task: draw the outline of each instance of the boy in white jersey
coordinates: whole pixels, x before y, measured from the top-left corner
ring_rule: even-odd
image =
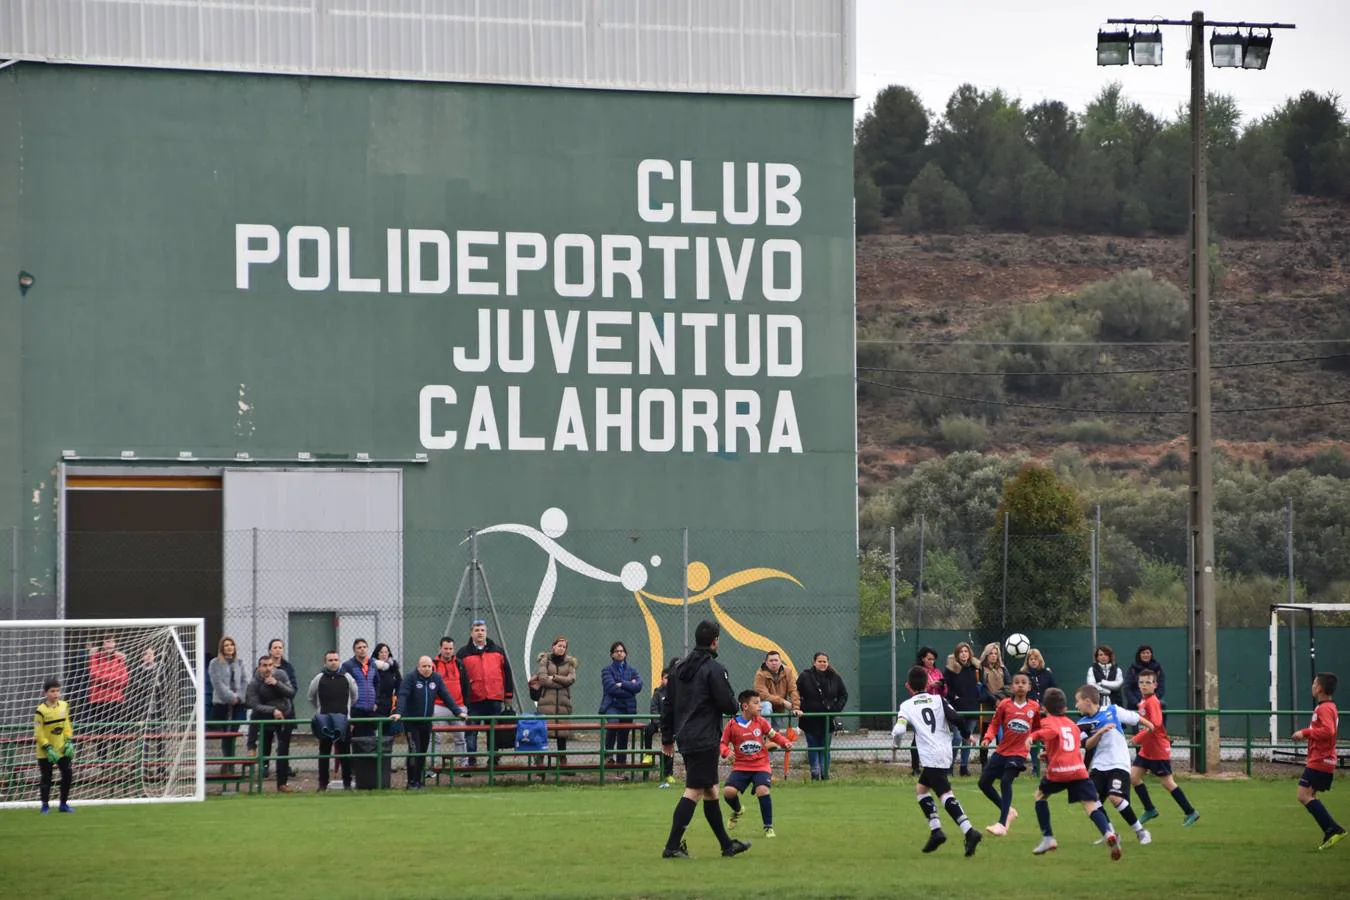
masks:
[[[1100,796],[1105,796],[1135,833],[1140,844],[1151,844],[1151,835],[1139,821],[1129,803],[1130,781],[1130,758],[1128,741],[1123,732],[1123,726],[1138,726],[1151,731],[1151,723],[1136,713],[1108,703],[1102,705],[1099,687],[1085,684],[1075,692],[1076,708],[1083,717],[1076,723],[1084,735],[1083,748],[1093,752],[1090,767],[1090,776]]]
[[[944,698],[927,692],[928,672],[923,666],[914,666],[907,675],[907,684],[914,694],[900,706],[892,735],[897,742],[909,727],[914,730],[921,770],[916,788],[919,805],[929,823],[930,837],[923,849],[924,854],[932,852],[948,840],[943,832],[934,793],[965,835],[965,856],[973,856],[982,836],[971,824],[951,788],[950,777],[953,759],[952,744],[952,729],[958,719],[958,714]]]

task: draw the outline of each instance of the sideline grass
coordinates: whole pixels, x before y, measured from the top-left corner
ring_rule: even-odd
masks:
[[[700,813],[688,835],[693,860],[661,860],[659,854],[678,792],[649,786],[519,787],[402,792],[213,798],[202,804],[84,807],[71,817],[26,810],[0,810],[0,874],[22,896],[27,861],[41,857],[61,874],[32,887],[46,898],[185,897],[225,891],[231,896],[420,898],[468,891],[476,897],[873,897],[921,894],[946,895],[956,889],[1071,897],[1127,892],[1132,896],[1329,898],[1350,895],[1350,841],[1319,853],[1316,825],[1294,800],[1294,781],[1184,782],[1202,817],[1194,828],[1182,829],[1180,813],[1162,789],[1154,790],[1163,816],[1150,823],[1155,843],[1143,848],[1126,832],[1123,861],[1112,864],[1081,809],[1051,802],[1060,850],[1041,858],[1030,853],[1038,837],[1027,778],[1018,783],[1021,817],[1008,838],[986,837],[974,859],[965,859],[954,825],[943,816],[951,842],[930,857],[918,852],[928,832],[915,803],[911,779],[779,784],[774,790],[777,840],[762,840],[757,804],[751,800],[736,836],[752,839],[754,849],[736,859],[722,860]],[[956,792],[981,828],[992,820],[992,807],[969,779],[956,780]],[[1350,821],[1350,803],[1333,791],[1328,806],[1340,822]]]

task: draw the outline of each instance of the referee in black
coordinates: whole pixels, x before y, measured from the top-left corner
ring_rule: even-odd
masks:
[[[720,629],[715,623],[704,620],[695,629],[695,648],[675,667],[668,681],[668,695],[661,715],[662,753],[671,756],[677,743],[685,765],[685,789],[676,807],[663,858],[689,858],[683,835],[693,819],[698,799],[702,796],[704,814],[721,847],[722,856],[731,857],[748,850],[751,843],[730,838],[724,826],[718,793],[718,756],[724,716],[734,715],[739,709],[726,668],[715,658]]]

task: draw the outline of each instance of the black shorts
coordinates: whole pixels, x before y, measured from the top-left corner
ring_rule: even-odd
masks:
[[[945,795],[951,791],[950,777],[951,771],[950,767],[945,768],[933,767],[923,767],[918,779],[918,783],[927,787],[939,796]]]
[[[1298,782],[1300,786],[1305,787],[1317,792],[1323,792],[1331,789],[1333,780],[1333,773],[1324,772],[1310,768],[1305,768]]]
[[[1092,770],[1090,774],[1094,786],[1099,797],[1116,796],[1128,801],[1130,796],[1131,781],[1129,773],[1123,770]]]
[[[1027,758],[1019,756],[1004,756],[994,751],[984,768],[984,773],[992,778],[1000,778],[1007,772],[1011,772],[1015,775],[1026,770],[1028,762]]]
[[[1067,791],[1069,803],[1099,801],[1098,793],[1091,779],[1083,779],[1072,781],[1061,781],[1055,782],[1043,778],[1039,786],[1039,791],[1048,798],[1054,794],[1063,791]]]
[[[685,765],[685,784],[687,788],[703,789],[715,787],[718,783],[718,749],[714,747],[704,751],[681,754]]]
[[[761,771],[738,771],[732,770],[726,782],[726,787],[735,789],[739,793],[744,793],[749,786],[757,789],[761,785],[767,788],[771,787],[771,773]]]
[[[1143,769],[1159,777],[1172,775],[1173,771],[1169,760],[1156,760],[1143,758],[1142,756],[1136,755],[1132,765]]]

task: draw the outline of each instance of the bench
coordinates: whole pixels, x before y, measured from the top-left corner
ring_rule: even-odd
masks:
[[[206,771],[205,780],[207,784],[222,784],[222,793],[227,791],[232,784],[238,793],[241,788],[246,788],[249,793],[253,793],[256,787],[260,790],[261,784],[257,777],[259,757],[256,752],[253,756],[208,756],[205,760]],[[240,732],[219,732],[207,731],[204,738],[208,741],[235,738],[242,739]]]

